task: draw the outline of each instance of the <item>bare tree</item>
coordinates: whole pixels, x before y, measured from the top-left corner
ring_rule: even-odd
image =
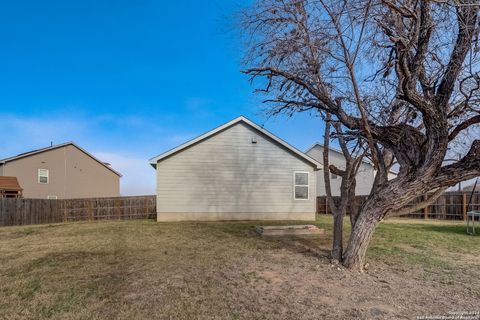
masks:
[[[268,97],[266,101],[272,114],[300,112],[315,109],[328,113],[347,130],[345,134],[367,145],[369,155],[377,170],[372,192],[362,207],[343,256],[343,262],[346,267],[362,269],[367,248],[377,224],[384,218],[397,213],[418,195],[450,186],[480,175],[480,141],[477,135],[464,134],[480,124],[479,23],[479,0],[258,0],[243,16],[243,29],[247,36],[246,72]],[[461,136],[468,148],[459,161],[449,164],[444,163],[445,156]],[[397,178],[388,181],[388,172],[395,159],[400,168]]]

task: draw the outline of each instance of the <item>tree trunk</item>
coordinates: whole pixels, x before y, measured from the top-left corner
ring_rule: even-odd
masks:
[[[378,214],[373,214],[360,214],[351,233],[348,245],[343,258],[343,265],[350,269],[356,269],[362,271],[364,266],[366,253],[371,239],[376,227],[381,219]]]
[[[348,268],[352,269],[363,270],[367,249],[373,234],[379,222],[388,214],[405,206],[418,195],[428,191],[421,182],[418,177],[411,177],[402,179],[397,178],[395,182],[369,196],[358,213],[357,219],[353,227],[349,240],[348,245],[343,256],[343,265]]]
[[[350,220],[352,231],[355,226],[356,222],[358,218],[358,208],[357,208],[353,205],[352,205],[348,208],[350,208],[349,213]]]
[[[332,259],[338,261],[338,262],[342,262],[343,249],[343,220],[344,216],[343,212],[339,212],[341,213],[335,213],[333,219],[334,219],[333,226],[333,240],[332,255]]]
[[[353,230],[359,215],[359,209],[356,202],[355,188],[356,182],[356,178],[354,178],[352,182],[352,186],[350,187],[350,191],[348,196],[349,198],[348,202],[348,206],[347,206],[349,214],[351,226],[352,231]]]

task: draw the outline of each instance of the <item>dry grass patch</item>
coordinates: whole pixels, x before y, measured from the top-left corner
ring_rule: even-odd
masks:
[[[365,274],[358,274],[330,265],[328,258],[331,218],[322,216],[316,224],[327,229],[327,236],[314,235],[290,237],[262,238],[252,234],[253,222],[205,223],[161,223],[145,220],[122,222],[84,223],[0,228],[0,316],[6,319],[212,319],[287,319],[410,318],[414,316],[444,313],[450,310],[472,310],[478,306],[480,281],[476,271],[480,266],[480,238],[463,235],[464,225],[455,224],[419,223],[415,221],[388,221],[380,226],[369,253],[370,266]]]

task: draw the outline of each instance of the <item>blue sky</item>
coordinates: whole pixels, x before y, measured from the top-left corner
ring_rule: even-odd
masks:
[[[18,0],[9,2],[3,1],[0,6],[0,39],[2,46],[0,57],[0,158],[37,148],[73,140],[123,173],[122,194],[142,194],[154,192],[154,171],[148,164],[148,159],[228,121],[242,113],[296,147],[303,150],[322,137],[322,126],[319,119],[306,115],[268,119],[263,112],[259,97],[255,95],[247,77],[240,73],[243,47],[235,28],[235,14],[246,2],[225,0],[219,1],[90,1],[28,1]]]

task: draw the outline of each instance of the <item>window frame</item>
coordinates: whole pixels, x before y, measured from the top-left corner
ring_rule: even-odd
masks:
[[[306,171],[294,171],[293,174],[293,200],[296,201],[306,201],[310,200],[310,172]],[[305,185],[297,185],[296,182],[296,174],[299,173],[307,174],[307,184]],[[297,199],[295,189],[296,191],[296,187],[307,187],[307,198],[298,198]]]
[[[37,179],[38,183],[41,184],[49,184],[49,169],[47,169],[39,168],[37,174],[38,174]],[[42,177],[46,177],[47,181],[46,182],[42,182],[40,178]],[[46,175],[41,175],[41,171],[46,172]]]
[[[48,197],[47,195],[47,200],[58,200],[58,196],[53,195],[49,195]]]

